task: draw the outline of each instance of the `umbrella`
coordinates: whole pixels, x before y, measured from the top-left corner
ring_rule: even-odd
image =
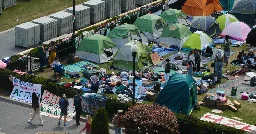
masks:
[[[5,69],[7,65],[7,64],[2,61],[0,61],[0,68]]]
[[[191,24],[191,27],[196,28],[196,29],[205,31],[209,28],[215,23],[215,19],[213,17],[209,16],[195,16],[195,18],[194,16]]]
[[[249,33],[247,36],[246,41],[246,43],[251,45],[255,47],[256,47],[256,37],[255,39],[256,35],[256,28],[253,28]]]

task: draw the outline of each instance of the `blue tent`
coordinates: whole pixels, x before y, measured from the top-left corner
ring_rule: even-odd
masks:
[[[233,8],[234,2],[236,0],[220,0],[220,3],[225,11],[229,11]]]
[[[197,103],[197,90],[196,81],[190,76],[183,74],[174,73],[167,83],[165,87],[161,91],[158,96],[155,102],[156,103],[160,105],[163,105],[169,108],[172,112],[177,113],[181,113],[189,115],[192,111],[194,107]]]
[[[231,15],[232,13],[238,20],[246,23],[251,26],[255,25],[256,13],[256,0],[236,0],[231,11]]]

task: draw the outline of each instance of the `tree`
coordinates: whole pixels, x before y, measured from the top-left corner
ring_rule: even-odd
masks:
[[[179,134],[177,120],[175,115],[168,108],[153,104],[155,105],[137,105],[129,108],[129,109],[125,114],[122,119],[122,123],[125,128],[126,133],[131,134],[149,133],[150,134]]]
[[[95,116],[92,122],[92,125],[91,134],[109,134],[108,119],[107,113],[106,109],[102,108],[99,108],[97,111]]]

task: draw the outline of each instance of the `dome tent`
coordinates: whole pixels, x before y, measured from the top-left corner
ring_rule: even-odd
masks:
[[[163,19],[162,17],[161,19],[161,17],[154,14],[147,14],[145,15],[140,17],[136,19],[135,23],[134,23],[138,28],[141,32],[143,32],[148,39],[153,41],[154,40],[157,38],[159,38],[161,34],[164,27],[165,27],[165,23]]]
[[[152,64],[151,57],[150,59],[151,49],[146,45],[144,45],[137,41],[131,41],[129,42],[121,47],[121,48],[117,53],[114,58],[113,65],[113,66],[117,68],[124,69],[132,70],[133,64],[132,62],[133,60],[131,47],[135,44],[137,45],[137,53],[135,61],[136,63],[135,67],[137,71],[141,69],[145,66],[150,65]]]
[[[213,40],[206,34],[201,31],[198,31],[190,35],[186,41],[183,46],[184,49],[195,49],[202,50],[202,49],[207,47],[208,46],[213,45]]]
[[[91,61],[97,63],[104,63],[109,61],[115,54],[118,50],[118,49],[112,40],[105,36],[97,34],[94,34],[94,35],[84,38],[81,42],[79,47],[78,47],[75,55],[85,60]]]
[[[220,3],[222,7],[223,7],[225,11],[229,11],[233,8],[234,2],[236,0],[220,0]]]
[[[190,35],[192,34],[190,30],[185,26],[180,24],[171,24],[167,26],[164,30],[161,36],[158,41],[160,43],[162,43],[170,45],[175,45],[179,47],[180,49],[186,41],[189,36]]]
[[[155,101],[156,104],[163,105],[170,109],[173,112],[178,114],[179,113],[190,115],[194,107],[197,103],[197,89],[196,82],[192,77],[188,75],[175,73],[172,76],[164,87],[160,92],[156,100]]]
[[[129,38],[133,38],[133,39],[138,36],[138,29],[135,25],[129,24],[123,24],[125,25],[121,25],[116,27],[109,32],[108,37],[115,43],[118,48],[120,48],[125,44],[127,43]]]
[[[251,31],[251,28],[246,24],[242,22],[234,22],[232,23],[225,28],[221,34],[221,36],[225,36],[228,35],[232,38],[237,39],[235,40],[245,41],[249,32]]]
[[[159,16],[163,18],[166,23],[178,23],[178,18],[186,18],[186,14],[181,11],[182,10],[173,9],[169,9],[165,11]]]
[[[236,18],[236,17],[230,14],[224,14],[220,16],[216,19],[216,21],[219,25],[220,30],[224,30],[225,27],[234,22],[240,21]]]

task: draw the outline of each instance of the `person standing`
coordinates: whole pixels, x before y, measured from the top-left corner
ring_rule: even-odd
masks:
[[[49,64],[51,65],[54,61],[56,57],[57,53],[57,50],[55,45],[54,42],[52,42],[50,43],[51,47],[50,50],[51,50],[49,59],[48,60]]]
[[[220,46],[218,46],[216,51],[214,68],[214,76],[217,77],[217,81],[220,81],[222,77],[222,72],[224,60],[224,52],[222,51]]]
[[[61,123],[60,120],[61,122],[62,116],[64,116],[64,123],[63,127],[67,127],[66,121],[68,113],[67,112],[67,108],[68,110],[69,103],[67,99],[65,94],[64,93],[62,97],[59,101],[59,105],[61,110],[61,116],[60,114],[58,125],[62,124]]]
[[[118,110],[118,112],[114,117],[112,121],[113,124],[115,129],[115,134],[122,134],[121,124],[122,114],[123,110]]]
[[[40,113],[40,103],[39,98],[34,91],[32,94],[32,107],[33,109],[32,116],[28,121],[29,124],[32,124],[32,121],[37,113],[38,117],[39,116],[40,123],[41,127],[43,125],[43,121]]]
[[[44,71],[44,67],[46,62],[46,57],[43,46],[39,46],[41,47],[38,47],[38,51],[40,64],[40,71],[43,72]]]
[[[90,115],[85,116],[87,117],[87,121],[85,126],[80,132],[80,133],[85,130],[86,130],[86,134],[91,134],[91,129],[92,119]]]
[[[187,67],[188,73],[189,76],[193,76],[193,73],[194,63],[191,59],[190,61],[189,59]]]
[[[98,71],[96,74],[90,77],[91,86],[91,90],[92,90],[96,93],[97,93],[100,85],[99,79],[98,75],[99,75]]]
[[[76,114],[76,123],[78,127],[80,124],[80,117],[82,110],[82,105],[83,107],[82,102],[82,98],[81,97],[82,93],[79,94],[74,97],[74,103]]]
[[[230,55],[230,48],[232,44],[230,40],[229,41],[230,37],[229,35],[226,35],[225,38],[223,45],[224,49],[224,61],[226,65],[225,66],[229,65],[228,64],[228,62]]]
[[[169,80],[171,68],[170,60],[168,58],[164,61],[166,61],[165,70],[164,79],[166,84]]]
[[[199,72],[200,70],[201,59],[201,55],[200,50],[196,50],[195,48],[194,53],[195,61],[196,71]]]

